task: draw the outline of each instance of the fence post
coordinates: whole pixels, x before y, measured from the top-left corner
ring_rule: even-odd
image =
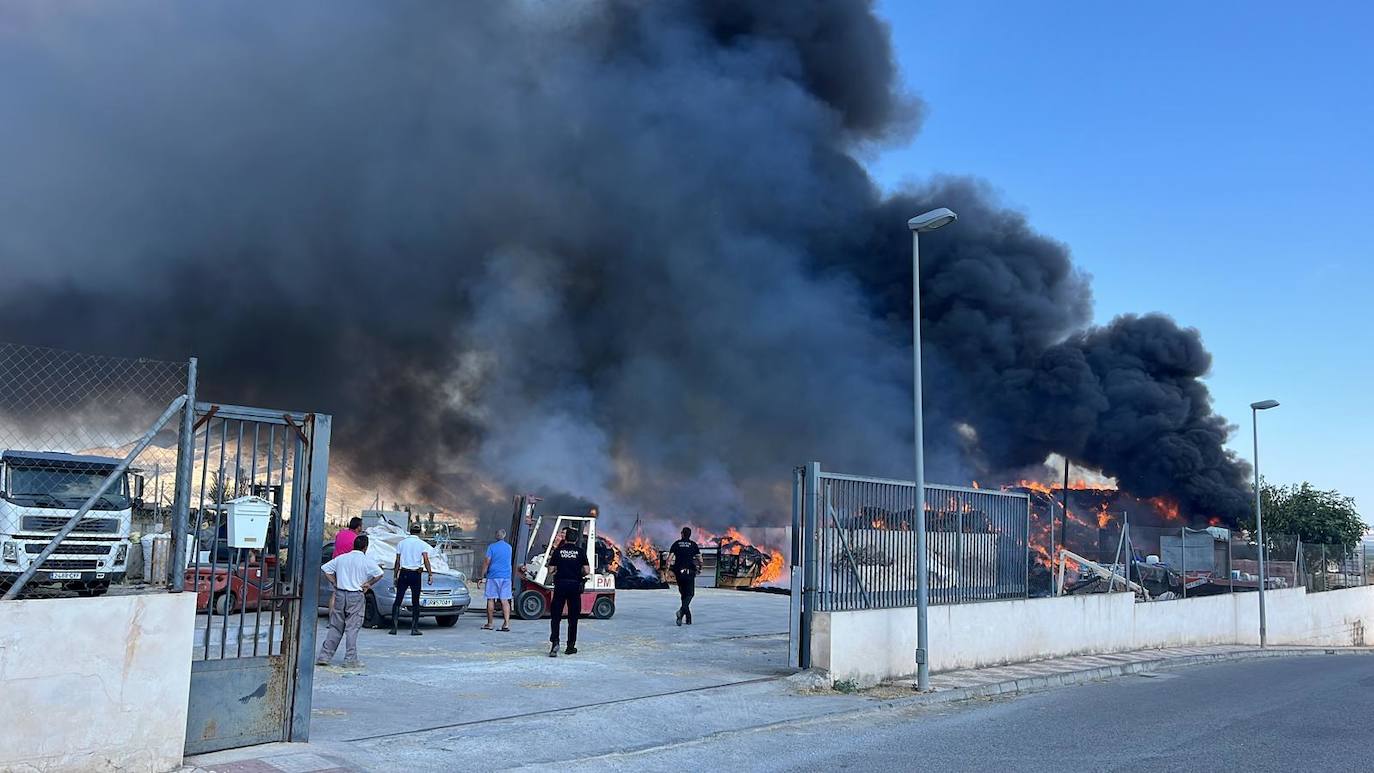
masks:
[[[1180,527],[1180,571],[1182,583],[1182,598],[1187,599],[1186,559],[1186,527]]]
[[[804,534],[802,520],[805,473],[805,467],[796,467],[794,471],[792,511],[791,555],[789,581],[791,592],[789,599],[789,666],[793,668],[802,668],[801,650],[803,638],[801,625],[803,604],[802,595],[802,578]],[[717,575],[719,575],[719,563],[717,559]]]
[[[803,533],[802,542],[803,568],[801,638],[799,657],[803,668],[811,668],[811,636],[814,614],[817,603],[817,551],[819,539],[817,532],[817,516],[820,476],[820,462],[811,462],[806,465],[803,504]]]
[[[184,559],[187,543],[187,530],[189,523],[189,503],[194,454],[194,424],[197,383],[198,359],[192,356],[188,362],[188,371],[185,396],[187,401],[183,408],[179,432],[171,536],[171,547],[168,563],[170,592],[183,592],[185,582]]]
[[[1232,550],[1232,535],[1228,529],[1227,542],[1227,565],[1228,587],[1228,592],[1234,594],[1234,576]]]
[[[1322,556],[1321,561],[1322,591],[1329,590],[1329,576],[1326,549],[1326,545],[1324,542],[1321,546]]]

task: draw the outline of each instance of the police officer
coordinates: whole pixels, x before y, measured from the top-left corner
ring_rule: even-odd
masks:
[[[672,556],[671,568],[674,573],[680,595],[681,605],[676,615],[677,626],[693,624],[690,606],[695,590],[695,580],[701,569],[702,565],[699,545],[691,539],[692,530],[685,526],[681,531],[681,539],[673,543],[669,551]]]
[[[581,599],[585,580],[590,574],[590,565],[585,547],[580,544],[578,529],[569,527],[563,533],[563,539],[553,550],[550,557],[550,569],[554,575],[554,588],[552,597],[550,647],[549,657],[558,657],[559,629],[564,607],[567,606],[568,630],[567,647],[563,654],[570,655],[576,654],[577,624],[581,609]]]

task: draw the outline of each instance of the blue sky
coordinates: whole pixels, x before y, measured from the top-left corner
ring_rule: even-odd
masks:
[[[892,26],[895,51],[907,85],[927,103],[926,123],[913,140],[873,153],[869,168],[885,188],[938,173],[973,174],[992,182],[1008,205],[1024,210],[1039,230],[1068,244],[1078,265],[1092,274],[1098,321],[1126,312],[1162,311],[1200,330],[1215,360],[1209,382],[1218,411],[1240,426],[1230,445],[1251,459],[1249,402],[1273,397],[1284,405],[1261,415],[1261,471],[1273,482],[1309,481],[1355,497],[1366,521],[1374,522],[1374,377],[1374,217],[1374,5],[1343,3],[1210,2],[1206,3],[998,2],[922,3],[882,0],[877,7]]]

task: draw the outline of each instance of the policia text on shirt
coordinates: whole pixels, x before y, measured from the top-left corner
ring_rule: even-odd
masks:
[[[550,646],[549,657],[557,657],[558,653],[560,623],[565,605],[567,609],[568,625],[567,647],[564,653],[568,655],[576,654],[577,623],[581,610],[581,598],[584,584],[590,572],[590,565],[585,547],[579,543],[579,532],[573,528],[564,530],[562,541],[555,547],[550,557],[550,570],[554,575],[554,587],[552,597]]]

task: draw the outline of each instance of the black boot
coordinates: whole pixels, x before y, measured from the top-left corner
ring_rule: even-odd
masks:
[[[677,626],[682,626],[684,619],[684,613],[680,608],[677,612],[675,617]]]
[[[412,617],[410,636],[421,636],[423,633],[418,630],[418,614],[413,616]]]
[[[556,658],[558,655],[558,643],[554,641],[551,645],[548,657],[552,658]]]

